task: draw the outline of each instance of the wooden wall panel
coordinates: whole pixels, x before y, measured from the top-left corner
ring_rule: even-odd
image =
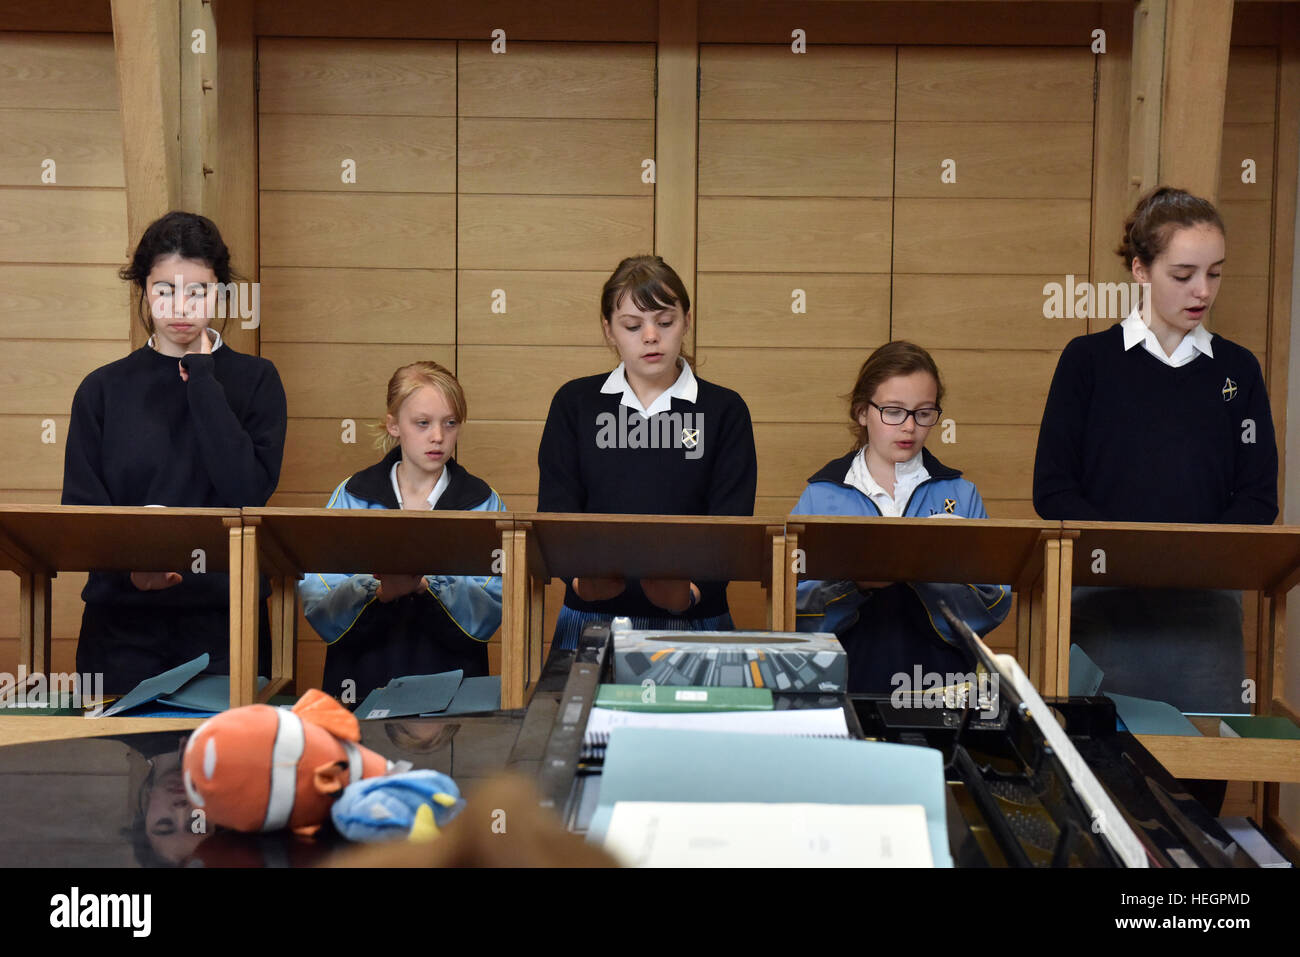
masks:
[[[817,52],[843,44],[969,45],[973,43],[995,44],[1060,45],[1081,42],[1097,24],[1098,3],[1069,2],[1019,3],[1012,9],[999,2],[934,2],[930,0],[906,0],[902,2],[792,2],[788,0],[711,0],[700,7],[700,38],[703,43],[766,43],[790,46],[793,27],[806,30],[809,50]]]
[[[1277,98],[1277,71],[1278,55],[1275,47],[1263,46],[1237,46],[1230,49],[1229,70],[1226,83],[1224,110],[1224,125],[1247,123],[1274,123]]]
[[[323,505],[337,484],[379,458],[369,426],[383,419],[387,382],[396,367],[429,358],[455,370],[456,162],[456,52],[454,43],[410,40],[263,38],[259,44],[259,220],[262,276],[262,355],[275,362],[285,386],[290,418],[277,505],[288,495],[302,497],[293,503]],[[299,640],[318,641],[308,626]]]
[[[977,484],[991,515],[1031,517],[1032,467],[1042,409],[1060,351],[1071,338],[1087,331],[1087,318],[1044,318],[1047,286],[1088,281],[1091,222],[1094,58],[1082,44],[1076,47],[903,47],[898,56],[898,137],[893,265],[893,338],[912,340],[932,352],[945,382],[944,419],[953,422],[956,443],[943,444],[944,429],[931,432],[929,450]]]
[[[346,344],[305,342],[293,343],[267,343],[263,350],[264,356],[276,364],[286,391],[290,419],[301,417],[355,417],[359,420],[383,413],[388,379],[396,368],[416,358],[429,358],[449,367],[455,360],[454,348],[450,344],[414,346],[410,344]]]
[[[131,294],[128,285],[122,282],[111,265],[81,265],[47,262],[45,263],[0,263],[0,314],[3,318],[0,337],[29,339],[124,340]]]
[[[13,263],[119,264],[125,261],[126,245],[125,215],[126,207],[124,190],[63,188],[53,185],[5,190],[5,203],[0,209],[0,262]]]
[[[42,184],[42,162],[48,158],[55,158],[58,186],[124,188],[120,117],[112,111],[11,109],[2,111],[7,135],[0,142],[0,186],[33,186]]]
[[[550,398],[563,380],[613,366],[597,321],[599,287],[619,258],[652,248],[654,183],[642,179],[643,160],[654,158],[654,46],[509,42],[508,56],[492,55],[487,44],[423,41],[278,39],[261,40],[260,155],[264,354],[276,362],[287,388],[291,418],[284,471],[274,504],[319,505],[340,480],[376,459],[368,426],[382,415],[383,388],[396,365],[430,357],[456,370],[466,389],[471,414],[457,458],[507,495],[520,494],[526,507],[536,506],[536,444]],[[307,626],[298,646],[303,681],[319,680],[325,651]],[[342,181],[341,163],[356,160],[356,183]],[[344,418],[356,421],[355,444],[342,441]],[[499,668],[499,641],[488,649]]]
[[[61,496],[65,440],[73,394],[87,373],[129,351],[130,296],[115,270],[126,261],[126,196],[123,188],[122,127],[112,35],[100,34],[0,33],[0,218],[0,440],[6,452],[0,468],[0,503],[58,503]],[[57,576],[52,590],[53,671],[72,671],[82,611],[81,590],[87,575],[75,572]],[[13,672],[18,664],[18,577],[0,572],[0,671]],[[43,180],[44,160],[53,160],[53,182]]]
[[[335,487],[354,473],[375,463],[384,454],[373,444],[377,434],[373,427],[382,423],[384,409],[381,395],[371,400],[372,411],[368,416],[352,420],[353,428],[348,428],[337,418],[294,417],[287,434],[283,464],[276,494],[303,494],[306,498],[291,504],[303,507],[324,507]],[[291,503],[272,502],[274,505]],[[329,486],[321,492],[322,485]]]
[[[1257,200],[1231,200],[1220,202],[1218,207],[1226,228],[1231,257],[1232,274],[1238,276],[1268,277],[1271,270],[1272,225],[1271,220],[1271,197],[1263,197]]]
[[[537,451],[544,425],[544,421],[510,421],[497,419],[470,421],[464,428],[458,446],[458,460],[475,474],[484,477],[514,511],[525,511],[522,501],[536,502],[538,483]]]
[[[797,422],[802,423],[839,422],[845,413],[846,400],[840,399],[850,391],[863,359],[877,344],[864,342],[860,350],[833,349],[747,348],[714,347],[701,351],[701,377],[736,390],[745,399],[755,424],[770,422]],[[788,490],[797,495],[803,486]]]
[[[890,201],[883,199],[844,198],[708,197],[701,195],[699,202],[699,247],[698,268],[701,274],[712,272],[764,272],[774,268],[784,271],[831,272],[889,272]]]
[[[462,117],[542,117],[560,119],[652,119],[654,115],[654,47],[650,44],[617,44],[511,43],[506,54],[493,54],[486,43],[462,42],[459,46],[459,112]]]
[[[1051,283],[1063,283],[1063,276],[1046,274],[1035,276],[977,275],[940,275],[896,273],[894,277],[893,336],[935,348],[973,350],[1038,349],[1059,352],[1071,338],[1087,333],[1085,318],[1045,318],[1043,289]]]
[[[844,399],[866,354],[889,338],[891,249],[895,146],[895,50],[890,47],[817,47],[812,55],[797,55],[785,44],[703,45],[700,50],[699,152],[697,262],[698,316],[696,340],[702,378],[738,390],[752,412],[758,456],[758,513],[783,513],[793,506],[811,474],[850,447]],[[732,615],[741,627],[766,627],[761,589],[739,583],[731,588]]]
[[[788,121],[755,120],[709,121],[700,122],[699,193],[714,196],[793,196],[830,195],[839,197],[880,196],[882,184],[888,184],[894,133],[893,125],[887,122]]]
[[[870,121],[892,123],[894,118],[894,51],[889,48],[823,48],[815,56],[793,55],[789,46],[725,45],[705,44],[701,50],[700,85],[700,119],[702,128],[706,120]]]
[[[655,48],[652,44],[550,43],[511,42],[506,55],[494,55],[484,43],[461,42],[459,63],[458,266],[457,331],[459,374],[470,408],[457,459],[492,485],[515,511],[535,507],[537,494],[537,446],[553,394],[568,379],[612,370],[618,360],[600,334],[599,295],[604,281],[622,258],[653,250],[655,185],[642,179],[643,161],[655,158]]]
[[[894,270],[900,273],[979,274],[1056,273],[1064,283],[1066,273],[1085,278],[1088,272],[1089,202],[1078,199],[951,199],[934,197],[897,200],[895,205]],[[934,185],[936,195],[941,187],[936,170]]]
[[[1066,123],[1048,122],[941,122],[910,121],[897,123],[896,197],[931,197],[945,160],[960,157],[954,180],[943,193],[954,198],[1068,198],[1089,200],[1091,191],[1092,165],[1092,125],[1090,121]]]
[[[599,296],[609,272],[592,270],[523,270],[503,268],[491,270],[460,269],[457,274],[459,312],[456,338],[460,345],[550,345],[558,342],[596,346],[604,343],[599,308]],[[504,312],[493,312],[493,303],[500,300],[498,292],[505,294]]]
[[[123,356],[129,350],[129,292],[114,272],[126,259],[126,223],[121,124],[113,43],[110,34],[0,33],[0,232],[0,441],[7,452],[0,466],[0,503],[58,503],[61,493],[65,440],[73,393],[86,373]],[[55,671],[72,671],[85,573],[64,573],[53,581],[53,666]],[[16,576],[0,573],[0,672],[13,672],[17,665],[18,593]],[[43,180],[46,159],[53,160],[53,182]]]
[[[416,329],[420,338],[431,343],[455,343],[455,274],[448,269],[273,267],[262,270],[261,308],[268,320],[262,324],[262,342],[408,343]]]
[[[335,40],[294,38],[263,38],[259,45],[259,114],[288,113],[323,115],[456,116],[456,57],[454,44],[412,40]]]
[[[278,191],[261,193],[261,229],[262,261],[265,266],[304,266],[449,269],[454,265],[455,200],[451,194],[323,193]]]
[[[0,35],[0,109],[49,110],[85,110],[118,112],[119,106],[115,59],[111,38],[108,34],[88,35],[13,32]]]
[[[545,421],[552,397],[561,385],[573,378],[610,371],[619,362],[613,352],[605,346],[579,345],[516,346],[512,345],[464,345],[459,348],[460,378],[465,388],[471,408],[475,409],[472,421]],[[521,458],[537,454],[535,448],[519,450]],[[492,480],[493,476],[483,475],[484,480]]]
[[[265,114],[260,125],[261,189],[266,190],[378,191],[400,193],[455,192],[455,117],[407,116],[397,125],[388,115],[339,116],[288,114]],[[352,159],[358,168],[355,184],[342,182],[342,159]]]
[[[467,117],[460,119],[458,147],[459,191],[465,193],[559,195],[587,194],[637,196],[652,195],[650,184],[642,182],[642,161],[655,157],[653,128],[642,119],[581,119]]]
[[[623,256],[619,251],[631,256],[649,249],[653,227],[653,197],[564,197],[517,195],[460,195],[457,239],[460,268],[470,269],[593,270],[608,262],[608,275]]]
[[[884,274],[787,273],[783,274],[717,273],[703,274],[698,285],[698,312],[709,319],[698,327],[696,342],[701,349],[713,347],[781,347],[794,344],[860,349],[865,342],[883,342],[889,338],[890,278]],[[795,314],[790,311],[797,290],[803,291],[808,312]]]
[[[983,122],[1081,122],[1092,126],[1093,56],[1084,42],[1074,47],[999,48],[995,47],[955,49],[922,46],[899,49],[898,61],[898,122],[977,120]]]

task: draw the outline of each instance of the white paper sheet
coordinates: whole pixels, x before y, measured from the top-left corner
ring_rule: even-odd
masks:
[[[874,805],[621,802],[615,803],[603,846],[627,866],[646,867],[933,867],[926,817],[922,805]]]
[[[849,733],[842,708],[797,709],[774,711],[696,712],[634,712],[595,707],[591,709],[586,731],[586,741],[592,744],[595,735],[605,734],[617,727],[632,727],[776,734],[801,736],[848,737]]]

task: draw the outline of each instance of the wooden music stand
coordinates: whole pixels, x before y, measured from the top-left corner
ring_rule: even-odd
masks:
[[[0,506],[0,567],[17,573],[20,581],[19,662],[32,673],[48,673],[51,662],[51,581],[59,571],[166,571],[192,568],[201,553],[205,571],[231,572],[231,607],[235,609],[240,568],[240,516],[235,509],[212,509],[38,505]],[[239,642],[238,620],[231,614],[231,665]]]
[[[786,530],[787,569],[799,568],[804,578],[812,580],[901,581],[1008,584],[1020,597],[1020,614],[1017,621],[1017,658],[1038,687],[1043,674],[1051,672],[1055,664],[1052,656],[1061,624],[1058,601],[1061,558],[1060,523],[1025,520],[830,517],[791,515]],[[795,628],[796,596],[793,585],[786,590],[785,629]]]
[[[517,562],[527,569],[527,575],[516,579],[507,600],[517,606],[519,616],[528,622],[526,644],[519,646],[520,667],[528,670],[530,686],[541,673],[543,640],[542,599],[545,585],[554,577],[565,581],[582,576],[683,579],[695,581],[759,581],[768,591],[769,626],[781,631],[786,588],[792,588],[793,576],[786,574],[785,517],[643,515],[568,513],[523,513],[516,516],[514,547]]]
[[[1064,564],[1061,591],[1064,627],[1058,635],[1058,670],[1056,693],[1067,694],[1070,603],[1072,586],[1239,589],[1260,591],[1257,615],[1255,711],[1259,714],[1284,716],[1300,725],[1297,709],[1282,699],[1287,592],[1300,582],[1300,526],[1198,525],[1163,523],[1111,523],[1071,521],[1064,524],[1063,534],[1074,536],[1073,559]],[[1256,796],[1257,819],[1271,834],[1280,835],[1295,854],[1300,848],[1278,816],[1279,782],[1300,782],[1300,741],[1218,737],[1218,720],[1191,718],[1205,736],[1137,735],[1145,747],[1176,777],[1264,781]]]
[[[513,575],[510,549],[513,521],[508,513],[498,512],[252,508],[243,510],[245,593],[241,611],[243,642],[240,650],[239,681],[233,680],[236,669],[232,655],[232,706],[266,700],[292,681],[297,624],[297,580],[305,574],[365,572],[488,576],[502,575],[504,592]],[[522,708],[526,705],[524,676],[512,668],[514,645],[522,643],[523,625],[505,605],[502,624],[502,709]],[[271,577],[272,673],[270,683],[259,693],[255,691],[257,639],[257,583],[259,566]]]

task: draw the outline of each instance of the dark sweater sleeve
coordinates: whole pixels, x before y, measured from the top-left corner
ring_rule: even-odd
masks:
[[[230,506],[264,506],[277,486],[282,461],[287,421],[286,397],[277,372],[269,361],[261,361],[244,422],[232,410],[223,386],[214,376],[215,361],[211,355],[189,354],[182,360],[189,376],[187,394],[192,418],[197,423],[199,444],[204,465],[221,498]]]
[[[538,449],[539,480],[538,511],[551,512],[580,513],[585,511],[587,498],[585,487],[579,475],[578,434],[574,424],[575,404],[570,398],[568,388],[562,387],[553,398]]]
[[[756,452],[751,417],[747,406],[739,395],[735,395],[727,410],[717,441],[719,446],[710,480],[708,514],[752,516],[754,512],[757,475]]]
[[[1060,357],[1047,398],[1037,443],[1033,484],[1034,509],[1041,518],[1049,520],[1101,520],[1105,517],[1086,497],[1082,484],[1084,436],[1093,383],[1091,365],[1084,339],[1079,337],[1068,344]]]
[[[1269,399],[1258,363],[1253,355],[1247,354],[1245,359],[1252,371],[1245,393],[1246,403],[1240,420],[1234,424],[1235,454],[1233,499],[1217,521],[1227,524],[1272,524],[1278,513],[1277,489],[1278,471],[1278,456]],[[1254,442],[1246,442],[1245,438],[1253,438]]]
[[[98,379],[89,377],[78,387],[73,400],[65,450],[65,461],[61,502],[65,505],[83,505],[106,506],[113,504],[102,474],[103,400]]]

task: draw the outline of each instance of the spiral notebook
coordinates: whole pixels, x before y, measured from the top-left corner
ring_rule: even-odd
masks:
[[[582,758],[602,758],[612,729],[622,727],[735,732],[741,733],[830,738],[850,738],[843,708],[799,709],[772,711],[701,712],[695,713],[636,712],[592,707],[584,737]]]

